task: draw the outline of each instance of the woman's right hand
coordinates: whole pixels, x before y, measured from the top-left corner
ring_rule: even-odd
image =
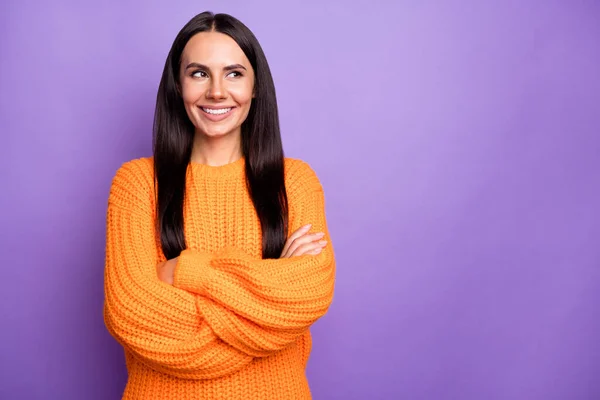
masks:
[[[280,258],[287,258],[295,256],[299,256],[308,254],[312,255],[316,255],[320,253],[327,243],[327,241],[321,240],[325,234],[322,232],[310,234],[308,232],[311,226],[310,224],[300,228],[291,235],[287,240],[282,251]]]

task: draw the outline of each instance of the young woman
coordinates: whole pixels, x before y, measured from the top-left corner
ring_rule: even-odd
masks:
[[[266,58],[255,36],[240,22],[232,16],[205,12],[196,16],[180,30],[168,55],[158,91],[154,127],[153,157],[125,162],[114,177],[108,199],[104,319],[108,330],[123,347],[129,375],[123,399],[256,399],[283,400],[312,398],[304,372],[311,349],[310,326],[326,313],[333,299],[335,262],[326,224],[323,189],[316,175],[306,162],[284,157],[280,135],[275,90]]]

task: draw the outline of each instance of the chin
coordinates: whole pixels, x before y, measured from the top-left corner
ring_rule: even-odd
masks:
[[[198,129],[198,132],[205,136],[212,138],[217,138],[226,136],[231,133],[232,133],[232,130],[214,130]]]

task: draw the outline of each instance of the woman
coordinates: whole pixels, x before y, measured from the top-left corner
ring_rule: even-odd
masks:
[[[327,312],[333,298],[335,262],[326,224],[322,186],[313,170],[303,161],[283,157],[274,85],[264,53],[253,34],[242,23],[229,15],[205,13],[197,15],[179,32],[168,55],[158,91],[155,115],[153,157],[128,161],[115,173],[108,200],[104,319],[108,330],[123,347],[129,375],[123,399],[311,399],[305,371],[311,347],[310,326]]]

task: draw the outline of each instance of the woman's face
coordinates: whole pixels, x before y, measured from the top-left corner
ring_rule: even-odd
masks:
[[[180,70],[180,89],[186,111],[188,116],[196,128],[196,133],[200,133],[210,137],[217,137],[230,134],[240,135],[242,125],[248,114],[253,97],[254,85],[254,72],[249,61],[237,43],[230,37],[224,34],[216,32],[202,32],[193,36],[186,45],[182,54]]]

